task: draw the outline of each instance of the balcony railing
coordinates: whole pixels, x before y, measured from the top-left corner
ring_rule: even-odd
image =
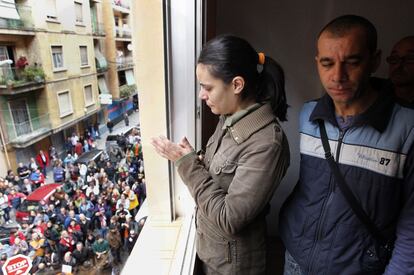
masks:
[[[40,89],[44,87],[45,79],[45,75],[42,68],[37,66],[29,66],[24,69],[20,68],[11,67],[5,66],[0,67],[0,94],[5,95],[9,95],[18,94],[31,91]]]
[[[116,35],[117,38],[131,38],[132,36],[132,32],[130,28],[126,25],[125,25],[121,27],[117,26],[115,27]]]
[[[34,30],[34,24],[33,24],[31,8],[27,6],[17,4],[16,7],[20,17],[20,19],[12,19],[0,18],[0,30],[3,29],[11,30],[28,31],[33,32]]]
[[[105,36],[106,34],[104,29],[104,25],[99,23],[92,23],[92,34],[95,36]]]
[[[22,110],[22,114],[14,114],[22,120],[18,122],[12,122],[6,123],[7,130],[8,140],[13,146],[19,148],[28,146],[29,142],[31,144],[44,135],[49,133],[51,129],[51,126],[49,118],[49,114],[40,115],[39,117],[30,118],[26,110]],[[28,119],[22,119],[22,117],[26,117]],[[11,110],[12,113],[17,112],[12,110]]]
[[[130,8],[130,1],[128,0],[112,0],[113,5],[129,10]]]
[[[134,66],[133,58],[129,56],[126,57],[122,56],[123,57],[119,57],[116,59],[117,69],[125,69],[130,68]]]

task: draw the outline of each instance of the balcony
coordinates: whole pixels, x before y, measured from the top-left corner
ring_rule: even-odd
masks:
[[[10,123],[6,123],[9,143],[16,148],[24,148],[42,139],[50,134],[51,130],[51,125],[49,119],[49,114],[45,114],[37,117],[31,118],[29,116],[25,116],[27,119],[20,122]]]
[[[122,13],[130,13],[130,1],[128,0],[112,0],[112,5],[114,9],[114,10],[118,11]]]
[[[132,68],[134,65],[132,56],[125,56],[127,57],[121,56],[116,59],[117,70],[124,70]]]
[[[16,19],[0,18],[0,34],[23,35],[35,36],[34,25],[32,19],[32,15],[31,8],[27,6],[21,5],[16,5],[16,6],[20,19]]]
[[[92,23],[92,32],[93,36],[98,37],[104,37],[106,34],[104,29],[104,25],[99,23]]]
[[[0,95],[14,95],[28,92],[38,90],[44,88],[45,84],[45,75],[41,67],[31,66],[24,69],[12,67],[2,67],[0,71]]]
[[[137,93],[137,86],[135,84],[131,85],[126,84],[119,87],[120,93],[120,98],[123,99],[127,98]]]
[[[126,24],[121,27],[117,26],[115,26],[115,34],[117,39],[122,39],[131,40],[132,35],[132,31]]]

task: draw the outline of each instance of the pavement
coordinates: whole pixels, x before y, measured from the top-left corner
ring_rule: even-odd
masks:
[[[135,112],[134,110],[129,116],[129,126],[126,126],[123,120],[119,121],[118,123],[114,125],[113,130],[111,134],[112,135],[120,134],[125,132],[131,128],[131,126],[135,126],[139,125],[139,111]],[[105,143],[106,139],[109,134],[109,130],[107,129],[106,125],[101,125],[100,130],[100,138],[95,141],[97,149],[100,149],[105,150]],[[46,182],[47,183],[53,183],[53,172],[52,167],[48,167]]]

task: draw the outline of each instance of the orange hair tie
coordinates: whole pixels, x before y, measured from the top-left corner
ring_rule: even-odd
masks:
[[[263,52],[259,52],[258,55],[258,62],[260,65],[264,65],[265,61],[265,54]]]

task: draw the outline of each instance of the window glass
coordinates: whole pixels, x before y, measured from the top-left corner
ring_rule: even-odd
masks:
[[[63,58],[63,47],[61,46],[52,46],[52,52],[53,66],[56,70],[58,68],[62,68],[64,67]]]
[[[28,113],[26,100],[22,99],[18,99],[20,100],[15,100],[10,102],[10,108],[13,119],[15,131],[16,131],[16,136],[18,136],[30,133],[32,131],[29,113]]]

